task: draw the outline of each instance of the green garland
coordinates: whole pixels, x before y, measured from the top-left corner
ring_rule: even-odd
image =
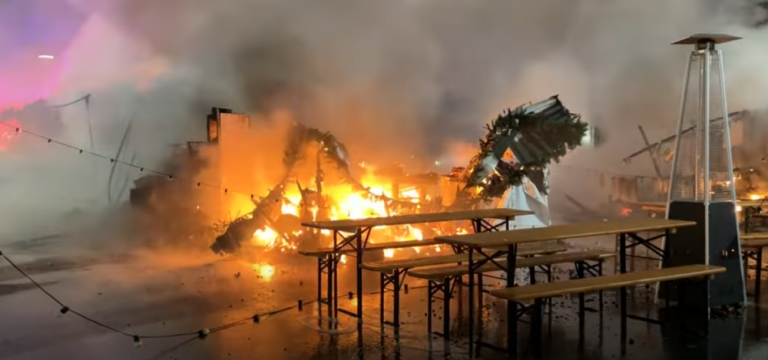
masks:
[[[477,196],[487,201],[500,197],[511,187],[521,185],[524,178],[537,171],[541,171],[553,161],[557,163],[567,152],[579,146],[589,125],[581,120],[580,115],[574,114],[564,107],[556,95],[545,101],[554,100],[553,104],[545,109],[536,113],[529,110],[530,106],[521,106],[513,110],[507,110],[486,126],[487,134],[480,142],[480,152],[472,159],[465,177],[468,187],[476,185],[482,187]],[[478,182],[477,174],[483,170],[482,160],[491,154],[500,159],[507,148],[513,149],[518,161],[514,166],[501,160],[496,167],[482,182]]]

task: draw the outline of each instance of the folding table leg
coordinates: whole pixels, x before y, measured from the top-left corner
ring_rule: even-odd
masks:
[[[583,338],[584,333],[585,321],[585,296],[583,292],[578,293],[579,301],[579,308],[578,312],[579,316],[579,328],[580,334]],[[584,267],[585,263],[580,261],[576,263],[577,275],[579,279],[583,279],[585,275]]]
[[[507,358],[512,360],[517,359],[517,341],[518,331],[517,327],[518,315],[517,310],[519,305],[515,302],[507,301]],[[516,271],[515,273],[516,265],[517,245],[509,245],[507,251],[506,257],[507,263],[507,270],[506,274],[507,280],[507,287],[514,287]]]
[[[327,285],[326,293],[327,291],[328,320],[329,322],[334,316],[333,310],[334,306],[334,297],[333,293],[334,279],[334,262],[333,255],[328,255],[326,264],[327,278]]]
[[[621,340],[621,350],[622,356],[626,351],[627,325],[627,287],[621,287],[620,290],[621,324],[621,332],[620,336]],[[619,235],[619,249],[620,273],[626,273],[626,234],[623,233]]]
[[[318,308],[321,308],[322,300],[322,261],[322,257],[318,257],[318,262],[317,271],[318,277],[317,290]]]
[[[469,285],[469,322],[468,326],[469,330],[469,345],[468,343],[470,358],[474,352],[474,316],[475,318],[474,309],[474,285],[475,275],[473,267],[474,266],[473,255],[474,251],[471,247],[468,249],[469,271],[468,277]],[[459,283],[461,286],[461,278],[459,278]],[[461,292],[459,298],[461,302]],[[458,311],[461,313],[461,310]]]
[[[545,270],[546,268],[547,274],[547,282],[551,283],[553,280],[552,265],[546,265]],[[551,324],[552,304],[552,298],[546,298],[547,306],[550,316],[550,321],[549,319],[550,326],[551,328]]]
[[[362,269],[363,257],[363,241],[362,243],[363,231],[360,229],[358,229],[355,236],[356,246],[356,283],[357,307],[357,311],[358,323],[362,323],[363,319],[363,300],[362,296],[363,290],[362,291],[363,273]]]
[[[599,290],[598,296],[599,304],[599,313],[602,319],[604,305],[603,302],[603,290]],[[599,260],[598,265],[598,276],[603,276],[603,265],[604,261],[603,260]]]
[[[507,358],[510,360],[516,360],[518,351],[517,346],[517,332],[518,328],[517,324],[518,320],[517,316],[518,304],[512,301],[508,301],[507,305]]]

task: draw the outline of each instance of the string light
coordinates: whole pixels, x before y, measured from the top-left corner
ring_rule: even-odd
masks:
[[[72,145],[22,128],[8,123],[0,122],[1,125],[14,129],[15,132],[27,134],[40,139],[71,149],[76,150],[80,154],[84,153],[101,159],[108,160],[113,164],[115,163],[127,166],[136,169],[141,173],[146,172],[160,176],[166,177],[169,181],[182,181],[186,180],[169,173],[151,169],[138,165],[120,160],[78,147]],[[635,175],[615,173],[606,171],[600,169],[560,164],[552,164],[550,167],[566,168],[617,177],[647,177],[642,175]],[[250,192],[238,191],[223,187],[217,184],[202,182],[190,179],[189,181],[193,183],[198,187],[205,187],[221,191],[225,194],[234,193],[248,196],[253,200],[256,195]],[[372,193],[368,195],[377,200],[384,201],[396,201],[385,196]],[[404,202],[405,205],[412,206],[418,205],[410,202]],[[655,176],[646,176],[651,177],[655,178]]]
[[[12,128],[15,132],[29,135],[45,141],[50,144],[56,144],[69,149],[75,150],[80,154],[87,154],[104,160],[108,160],[111,164],[115,163],[127,166],[136,169],[140,172],[145,172],[156,175],[165,177],[170,181],[188,180],[180,178],[173,174],[167,173],[124,161],[108,156],[81,148],[75,146],[22,128],[9,123],[0,122],[0,125]],[[189,179],[190,182],[196,184],[197,187],[205,187],[221,191],[225,194],[234,193],[249,196],[252,200],[256,195],[250,192],[238,191],[223,187],[218,184],[208,183]]]
[[[294,305],[264,313],[255,314],[255,315],[212,328],[203,328],[196,331],[183,332],[179,333],[149,335],[131,334],[96,320],[68,307],[31,277],[6,255],[0,250],[0,256],[25,278],[48,297],[60,306],[60,313],[64,315],[68,314],[72,314],[94,324],[110,331],[127,337],[133,340],[134,345],[138,347],[142,345],[144,339],[155,339],[185,337],[196,337],[200,339],[204,339],[214,333],[252,322],[258,324],[266,318],[300,307],[298,305]],[[316,301],[299,301],[299,304],[305,304],[314,302]]]

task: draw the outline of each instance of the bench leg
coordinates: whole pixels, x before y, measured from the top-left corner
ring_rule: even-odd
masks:
[[[750,254],[749,251],[744,250],[742,251],[743,263],[744,276],[745,282],[747,278],[748,280],[748,263]]]
[[[444,301],[443,312],[444,310],[443,318],[444,322],[443,326],[444,338],[444,352],[447,357],[450,353],[450,315],[451,291],[451,278],[447,277],[443,280]]]
[[[755,303],[759,303],[761,291],[760,292],[761,283],[762,261],[762,256],[763,250],[762,248],[758,248],[756,259],[756,269],[755,292]]]
[[[317,271],[318,275],[317,284],[317,293],[318,305],[318,309],[321,309],[323,300],[322,297],[322,279],[323,261],[321,257],[318,257],[318,264]]]
[[[477,274],[478,290],[478,327],[479,331],[478,336],[480,339],[483,331],[483,315],[484,301],[483,296],[484,298],[483,287],[483,274]]]
[[[585,296],[583,292],[578,294],[579,300],[579,307],[578,311],[579,317],[579,327],[580,337],[583,341],[585,322]],[[584,262],[579,261],[574,265],[576,265],[577,277],[582,280],[585,276]]]
[[[385,316],[384,312],[385,304],[386,280],[386,278],[384,273],[380,273],[380,321],[383,328],[385,321]]]
[[[428,280],[428,288],[427,311],[427,325],[429,341],[431,348],[432,330],[432,319],[433,315],[432,313],[433,283],[431,280]]]
[[[394,271],[394,282],[393,286],[394,290],[394,326],[396,329],[399,328],[400,322],[400,293],[401,279],[401,275],[399,271]]]

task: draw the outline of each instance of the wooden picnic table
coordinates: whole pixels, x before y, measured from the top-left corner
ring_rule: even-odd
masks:
[[[320,258],[318,268],[318,277],[321,278],[322,269],[326,270],[327,278],[328,315],[335,318],[339,311],[348,315],[358,318],[358,323],[362,323],[362,301],[359,297],[362,293],[362,262],[364,250],[367,245],[371,230],[375,227],[386,226],[407,225],[454,221],[471,221],[475,233],[496,231],[502,228],[508,231],[510,222],[517,216],[534,214],[530,211],[500,208],[486,209],[432,213],[413,214],[384,217],[307,222],[303,222],[302,226],[316,229],[329,230],[333,231],[333,252],[326,259]],[[356,258],[356,289],[358,298],[357,307],[357,314],[338,308],[337,268],[341,257],[340,252],[348,246],[355,250]],[[495,225],[487,219],[504,220],[500,223]],[[413,242],[418,245],[418,240]]]
[[[520,244],[570,239],[576,239],[607,235],[617,235],[619,244],[620,273],[626,273],[626,248],[642,245],[664,257],[664,251],[651,242],[669,234],[678,228],[697,225],[695,222],[688,221],[648,218],[632,218],[618,220],[557,225],[546,227],[494,232],[436,237],[434,241],[457,247],[469,253],[469,311],[470,355],[474,350],[474,273],[479,267],[492,262],[491,259],[506,255],[506,267],[498,267],[506,273],[507,287],[514,287],[517,248]],[[508,352],[513,359],[517,355],[517,303],[507,302]],[[626,288],[621,288],[622,323],[626,322]],[[664,234],[646,238],[640,237],[639,232],[660,231]],[[627,244],[627,239],[631,239],[632,244]],[[476,254],[480,255],[478,261]]]

